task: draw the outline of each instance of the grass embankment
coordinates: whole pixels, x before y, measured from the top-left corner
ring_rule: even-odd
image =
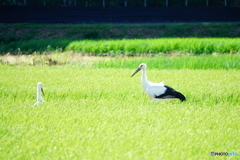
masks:
[[[95,66],[83,67],[76,65],[54,66],[29,66],[25,65],[11,66],[1,64],[0,81],[1,137],[0,159],[102,159],[174,159],[209,159],[211,152],[239,152],[239,112],[240,74],[239,70],[210,70],[192,70],[188,69],[176,70],[157,69],[161,65],[156,61],[140,60],[132,59],[132,64],[129,58],[127,63],[123,63],[119,60],[115,63],[103,61],[97,70]],[[172,101],[164,103],[158,103],[150,100],[142,90],[138,73],[137,77],[129,78],[138,65],[139,61],[148,63],[147,73],[149,80],[156,82],[164,81],[168,85],[183,93],[187,98],[186,102]],[[36,100],[36,85],[39,81],[43,82],[45,94],[44,98],[46,102],[41,105],[32,107]],[[119,67],[125,65],[132,69]]]
[[[240,26],[237,22],[236,24],[200,24],[190,25],[186,24],[172,25],[153,25],[149,26],[141,25],[109,25],[105,24],[97,25],[78,25],[48,24],[44,25],[30,24],[6,25],[1,25],[0,42],[0,53],[11,53],[15,54],[24,53],[32,54],[34,52],[46,52],[71,50],[89,54],[108,53],[119,54],[152,53],[157,54],[173,52],[179,52],[199,54],[204,53],[210,54],[215,52],[226,53],[232,53],[239,52],[239,39],[235,37],[240,37]],[[158,38],[164,38],[163,37],[174,38],[176,39],[165,39],[161,40]],[[189,37],[198,37],[199,39]],[[205,39],[206,37],[211,39]],[[93,39],[91,40],[85,40],[87,39]]]

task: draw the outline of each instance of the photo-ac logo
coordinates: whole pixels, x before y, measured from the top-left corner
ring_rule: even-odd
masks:
[[[228,152],[230,153],[226,152],[210,152],[210,155],[213,156],[238,156],[238,153],[234,152]]]

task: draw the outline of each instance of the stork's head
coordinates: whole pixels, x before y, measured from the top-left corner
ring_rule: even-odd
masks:
[[[43,94],[44,96],[43,86],[42,82],[38,82],[37,86],[40,91],[41,89],[41,91]]]
[[[132,77],[141,70],[147,69],[146,68],[146,64],[145,63],[141,63],[134,73],[133,73],[131,77]]]

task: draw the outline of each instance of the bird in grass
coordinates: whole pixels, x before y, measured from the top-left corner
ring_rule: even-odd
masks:
[[[41,95],[41,91],[44,96],[43,87],[43,83],[42,82],[38,82],[37,85],[37,100],[35,104],[33,105],[35,106],[39,104],[39,103],[43,103],[44,101]]]
[[[147,93],[150,98],[156,101],[163,100],[169,100],[178,99],[182,101],[184,101],[186,100],[185,96],[181,93],[166,85],[164,85],[164,82],[159,83],[155,83],[148,81],[146,74],[146,70],[147,66],[145,63],[141,63],[134,73],[133,73],[131,77],[132,77],[141,70],[142,70],[142,75],[141,80],[142,82],[142,86],[145,92]]]

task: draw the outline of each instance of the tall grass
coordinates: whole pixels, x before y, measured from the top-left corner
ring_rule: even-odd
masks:
[[[63,51],[68,51],[79,52],[83,54],[88,54],[101,55],[106,53],[113,56],[123,54],[127,55],[150,54],[167,54],[171,53],[194,54],[198,55],[201,54],[226,53],[234,54],[240,52],[240,38],[161,38],[159,39],[123,39],[119,40],[115,39],[105,40],[60,40],[56,39],[48,40],[34,40],[20,41],[16,41],[9,43],[5,43],[0,46],[0,53],[23,53],[44,52],[50,52],[58,50]]]
[[[162,81],[185,94],[187,98],[187,102],[171,101],[164,103],[157,103],[150,100],[142,90],[139,77],[140,73],[131,79],[130,76],[135,69],[127,69],[106,67],[97,69],[94,67],[86,68],[76,65],[54,66],[32,66],[20,65],[16,66],[0,65],[0,97],[1,123],[0,132],[1,136],[0,159],[90,159],[94,160],[105,159],[147,159],[210,159],[210,152],[239,152],[239,112],[240,74],[239,70],[191,70],[187,69],[177,70],[164,70],[157,69],[157,63],[151,64],[147,62],[149,66],[147,72],[149,80],[156,82]],[[39,81],[43,82],[45,94],[44,98],[46,102],[41,105],[33,107],[36,100],[36,85]]]
[[[178,52],[182,53],[199,54],[225,53],[240,53],[240,38],[229,39],[231,38],[162,38],[160,39],[133,39],[111,40],[91,40],[75,41],[70,43],[66,48],[66,50],[71,50],[86,53],[92,53],[99,54],[103,53],[122,54],[122,53],[127,54],[162,54]]]

